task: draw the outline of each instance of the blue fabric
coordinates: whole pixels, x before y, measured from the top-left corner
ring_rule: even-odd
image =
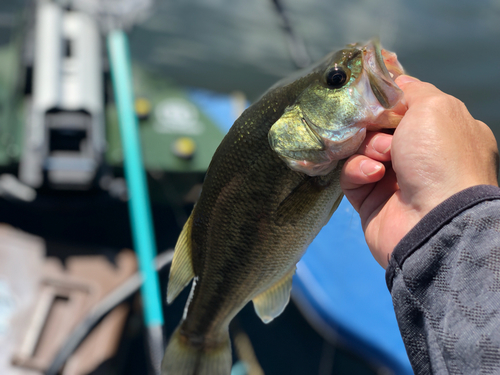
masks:
[[[397,324],[391,297],[385,282],[385,271],[372,257],[364,239],[359,216],[345,197],[330,221],[315,239],[298,265],[292,292],[302,311],[316,328],[328,334],[338,335],[338,339],[365,356],[390,368],[398,374],[413,374]]]
[[[189,99],[201,109],[205,115],[209,117],[219,128],[224,134],[228,132],[236,119],[234,105],[230,95],[218,93],[202,89],[194,88],[190,88],[188,92]]]

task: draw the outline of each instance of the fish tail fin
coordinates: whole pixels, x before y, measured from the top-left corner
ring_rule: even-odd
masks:
[[[178,326],[172,335],[166,349],[162,364],[162,375],[230,375],[232,362],[231,346],[228,332],[227,337],[220,344],[210,345],[192,343],[187,336],[183,336]]]

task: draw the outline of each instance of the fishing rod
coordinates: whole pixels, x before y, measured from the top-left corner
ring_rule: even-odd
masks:
[[[271,0],[277,13],[281,20],[281,25],[286,37],[288,49],[290,53],[292,59],[297,68],[304,68],[310,65],[312,61],[306,49],[303,41],[298,35],[295,31],[295,29],[281,0]]]
[[[156,254],[156,246],[146,176],[143,164],[138,121],[134,108],[134,98],[130,57],[129,44],[125,30],[130,29],[135,23],[149,15],[153,0],[73,0],[72,5],[91,15],[94,19],[98,20],[102,31],[106,37],[110,68],[123,150],[125,175],[129,196],[129,209],[134,247],[138,257],[140,271],[143,281],[141,289],[150,360],[154,374],[159,375],[163,349],[163,318],[162,303],[158,276],[154,267],[153,259]]]

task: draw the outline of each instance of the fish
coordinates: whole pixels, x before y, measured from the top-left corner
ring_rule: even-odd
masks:
[[[275,84],[237,119],[215,152],[206,174],[201,194],[181,232],[176,245],[167,288],[167,304],[171,303],[192,280],[191,290],[180,323],[171,336],[162,361],[162,375],[230,375],[232,358],[228,324],[246,304],[252,301],[257,314],[265,324],[281,314],[289,301],[296,265],[309,245],[337,208],[343,196],[339,182],[343,161],[356,152],[368,131],[396,127],[406,108],[402,92],[393,80],[404,71],[395,54],[382,48],[377,39],[362,44],[357,42],[329,54],[312,66]]]

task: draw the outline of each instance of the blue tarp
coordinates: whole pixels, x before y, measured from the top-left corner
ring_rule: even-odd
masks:
[[[365,242],[359,216],[349,202],[344,198],[338,209],[310,246],[302,259],[298,264],[292,291],[294,297],[301,310],[315,328],[347,345],[367,358],[391,368],[397,374],[413,374],[398,328],[390,295],[385,282],[385,270],[373,259]]]

